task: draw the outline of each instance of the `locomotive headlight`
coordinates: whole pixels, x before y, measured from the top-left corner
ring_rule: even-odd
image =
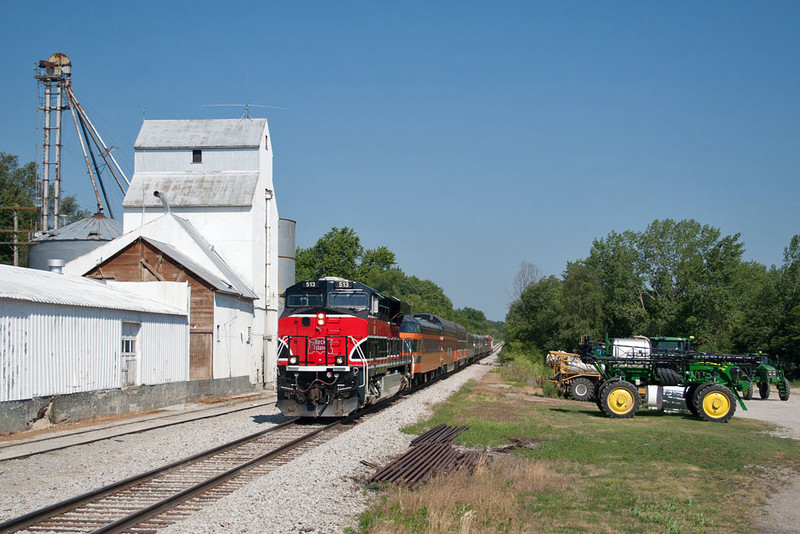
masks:
[[[321,326],[325,324],[325,314],[321,312],[317,314],[317,323],[320,327]]]
[[[343,365],[344,361],[344,358],[341,356],[337,356],[335,360],[336,365]]]
[[[294,365],[297,364],[298,358],[297,360],[297,356],[291,356],[289,359],[289,363],[290,365]]]

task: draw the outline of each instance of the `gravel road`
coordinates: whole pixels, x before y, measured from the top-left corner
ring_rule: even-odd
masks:
[[[760,532],[778,534],[800,533],[800,479],[795,472],[787,470],[781,487],[774,493],[768,497],[767,507],[757,512],[755,519]],[[779,401],[777,391],[773,386],[769,399],[764,400],[756,398],[746,402],[748,411],[737,410],[735,417],[749,418],[764,421],[776,425],[772,433],[781,437],[800,440],[800,391],[794,390],[788,401]]]

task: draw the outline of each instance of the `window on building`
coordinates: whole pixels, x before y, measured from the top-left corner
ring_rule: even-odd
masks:
[[[198,149],[194,149],[192,152],[192,163],[202,163],[202,150]]]

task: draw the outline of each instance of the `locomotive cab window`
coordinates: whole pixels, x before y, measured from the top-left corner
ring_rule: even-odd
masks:
[[[331,307],[357,309],[367,309],[369,300],[368,295],[362,292],[338,291],[334,291],[328,295],[328,305]]]
[[[303,292],[299,293],[292,293],[287,296],[286,307],[322,307],[323,303],[323,297],[321,293],[317,292]]]
[[[198,149],[194,149],[193,151],[192,149],[192,163],[202,163],[202,150]]]

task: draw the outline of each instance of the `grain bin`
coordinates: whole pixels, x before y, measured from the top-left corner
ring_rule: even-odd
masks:
[[[296,250],[295,239],[296,221],[282,218],[279,221],[279,242],[278,246],[279,264],[279,313],[283,311],[284,305],[284,294],[287,288],[295,284],[295,256]]]

